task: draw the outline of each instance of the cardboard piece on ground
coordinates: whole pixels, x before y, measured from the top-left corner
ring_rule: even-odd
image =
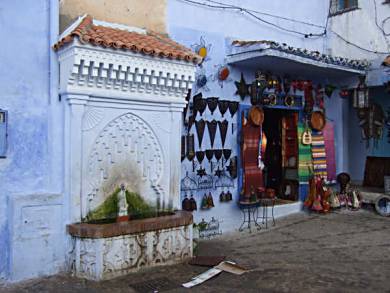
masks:
[[[215,267],[215,268],[237,275],[241,275],[246,272],[249,271],[233,262],[229,261],[223,261]]]
[[[240,266],[233,262],[229,261],[222,261],[216,266],[195,277],[192,278],[192,281],[182,284],[183,287],[188,288],[198,285],[206,281],[219,274],[223,271],[234,274],[238,275],[242,275],[244,273],[248,271],[248,270]]]
[[[202,283],[221,273],[222,271],[222,270],[214,268],[212,268],[193,278],[192,281],[182,284],[182,286],[186,288],[190,288],[197,285]]]

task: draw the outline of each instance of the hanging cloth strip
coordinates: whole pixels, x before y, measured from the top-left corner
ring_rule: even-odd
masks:
[[[243,140],[242,155],[243,159],[244,175],[244,196],[249,199],[252,189],[256,190],[259,188],[264,188],[263,179],[263,174],[262,170],[258,166],[259,147],[260,141],[260,127],[252,125],[251,123],[247,123],[242,130]]]
[[[313,164],[314,174],[319,176],[324,179],[327,180],[327,169],[326,154],[324,137],[322,132],[313,130],[312,137],[312,152]]]
[[[323,128],[323,133],[325,144],[326,161],[327,169],[327,178],[329,182],[336,182],[336,165],[335,152],[334,131],[334,125],[332,122],[328,121],[327,122],[324,129]]]
[[[304,124],[300,123],[298,125],[298,136],[299,142],[298,151],[299,155],[298,166],[298,174],[300,183],[308,183],[310,178],[311,177],[313,168],[312,159],[311,145],[308,145],[302,144],[302,135],[305,130],[305,128]]]

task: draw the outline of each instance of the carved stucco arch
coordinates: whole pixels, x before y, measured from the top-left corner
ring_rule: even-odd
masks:
[[[159,184],[163,176],[164,160],[162,148],[156,135],[149,124],[139,116],[132,113],[126,113],[117,117],[106,124],[97,136],[92,146],[88,157],[87,170],[88,193],[88,211],[102,203],[105,198],[123,183],[131,190],[138,192],[148,200],[160,206],[165,197],[164,190]],[[149,194],[141,194],[146,191]]]

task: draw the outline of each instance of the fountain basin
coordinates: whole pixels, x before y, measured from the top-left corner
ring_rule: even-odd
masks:
[[[169,265],[182,262],[191,257],[193,248],[192,243],[192,230],[193,218],[191,212],[177,211],[172,215],[121,222],[102,224],[76,223],[67,226],[67,230],[71,237],[72,248],[68,256],[68,263],[69,269],[75,276],[92,280],[104,280],[113,278],[137,271],[141,268],[162,265]]]

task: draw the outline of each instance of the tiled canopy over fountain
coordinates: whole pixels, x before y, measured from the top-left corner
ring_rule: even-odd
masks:
[[[67,196],[70,200],[70,221],[77,222],[84,218],[88,212],[96,207],[121,184],[125,184],[127,189],[137,192],[150,202],[162,208],[166,207],[179,208],[180,194],[180,137],[181,113],[185,103],[185,97],[194,80],[195,65],[200,61],[197,55],[163,35],[153,33],[140,29],[95,21],[89,16],[84,16],[66,31],[60,41],[54,47],[58,51],[60,63],[60,90],[61,98],[66,101],[64,122],[65,134],[65,188]]]

